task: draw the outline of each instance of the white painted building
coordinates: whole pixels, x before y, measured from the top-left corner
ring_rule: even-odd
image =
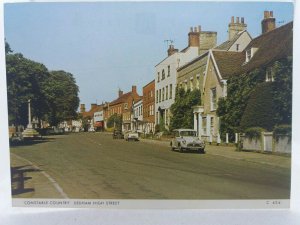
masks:
[[[132,126],[134,131],[139,131],[137,132],[142,133],[144,132],[143,119],[143,100],[141,99],[134,103],[133,108],[133,115]]]
[[[189,45],[186,48],[179,52],[177,48],[176,50],[173,45],[170,45],[168,51],[168,57],[163,60],[155,66],[155,125],[162,123],[168,129],[170,122],[170,106],[174,103],[177,77],[177,68],[183,65],[198,56],[199,52],[200,36],[200,26],[198,27],[192,28],[188,35],[189,37],[188,41]]]

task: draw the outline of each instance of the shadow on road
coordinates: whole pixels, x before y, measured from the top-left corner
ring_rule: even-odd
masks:
[[[30,192],[34,192],[34,188],[26,188],[25,186],[26,181],[32,179],[32,177],[28,176],[27,177],[27,173],[34,172],[40,172],[41,170],[33,168],[32,167],[31,165],[25,165],[23,166],[11,167],[11,187],[12,195],[16,195]]]
[[[55,140],[55,138],[51,137],[52,138],[48,137],[44,138],[43,136],[43,138],[35,139],[30,139],[19,141],[11,141],[10,144],[11,147],[16,147],[29,146],[33,145],[38,144],[49,142]]]

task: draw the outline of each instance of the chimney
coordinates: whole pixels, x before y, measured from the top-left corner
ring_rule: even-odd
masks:
[[[122,92],[120,88],[118,92],[118,97],[122,96],[123,94],[123,90]]]
[[[132,93],[137,93],[136,86],[134,84],[132,87]]]
[[[80,104],[80,113],[86,112],[85,111],[85,104]]]
[[[236,22],[234,22],[234,18],[232,15],[231,20],[230,24],[229,22],[228,28],[229,40],[233,39],[234,36],[240,32],[246,30],[247,26],[247,24],[245,24],[244,17],[241,17],[241,21],[240,23],[240,18],[238,17],[236,17]]]
[[[201,28],[202,27],[198,26],[199,30],[198,30],[196,26],[193,30],[193,27],[190,28],[190,32],[188,34],[188,46],[191,47],[199,47],[200,45],[200,36]]]
[[[91,105],[91,109],[95,109],[93,108],[97,107],[97,104],[92,103]]]
[[[168,56],[170,56],[179,51],[177,50],[179,49],[175,49],[174,46],[175,45],[169,45],[168,54]]]
[[[276,19],[273,16],[273,11],[264,11],[264,18],[261,23],[262,29],[262,34],[263,34],[272,30],[276,28],[276,21],[275,23]]]

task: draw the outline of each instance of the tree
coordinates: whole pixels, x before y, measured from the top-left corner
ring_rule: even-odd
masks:
[[[201,95],[200,90],[196,89],[192,91],[188,90],[186,92],[183,88],[179,88],[176,90],[175,101],[171,107],[171,113],[172,115],[170,123],[170,130],[181,128],[193,128],[193,108],[191,107],[201,104]]]
[[[27,117],[28,119],[28,99],[31,99],[32,105],[32,115],[42,119],[49,110],[48,106],[47,101],[41,87],[42,87],[45,80],[49,74],[47,69],[44,65],[25,58],[24,59],[23,55],[18,53],[19,54],[6,54],[6,63],[7,89],[9,122],[18,125],[26,125],[28,122]]]
[[[79,89],[74,78],[72,74],[61,70],[62,71],[51,71],[45,81],[43,85],[43,92],[47,100],[49,106],[48,119],[51,125],[56,125],[62,121],[76,118],[77,114],[76,111],[79,105],[79,99],[78,95]]]
[[[108,128],[112,128],[113,127],[117,129],[121,129],[122,127],[122,116],[120,116],[115,113],[116,114],[114,114],[108,118],[107,125]]]
[[[55,125],[64,120],[73,118],[77,116],[76,110],[77,110],[79,103],[78,93],[79,89],[72,74],[62,71],[57,71],[49,72],[47,68],[42,64],[23,57],[21,53],[11,54],[12,51],[8,43],[6,43],[6,66],[8,107],[9,121],[10,124],[21,125],[27,125],[28,121],[28,100],[31,100],[32,115],[40,119],[48,121],[53,125]]]

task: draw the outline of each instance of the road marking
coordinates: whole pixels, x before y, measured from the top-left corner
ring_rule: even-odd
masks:
[[[42,174],[51,182],[54,187],[59,193],[63,198],[68,199],[70,198],[67,195],[55,180],[48,174],[44,171],[40,169],[40,168],[30,161],[13,153],[11,153],[13,156],[21,160],[25,161],[30,164],[36,169],[41,171]]]

